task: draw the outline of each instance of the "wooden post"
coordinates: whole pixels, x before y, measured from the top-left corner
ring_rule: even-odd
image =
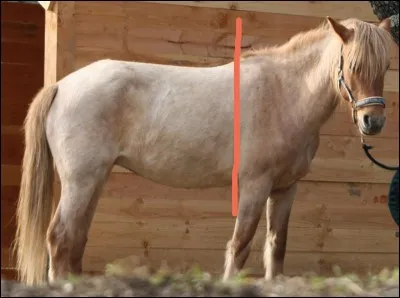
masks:
[[[45,11],[45,39],[44,62],[44,87],[53,84],[75,70],[75,21],[74,17],[75,7],[75,1],[49,1],[55,3],[50,7],[52,8]],[[61,189],[60,180],[57,171],[55,171],[54,190],[54,196],[55,202],[57,205],[60,197]]]
[[[44,85],[53,84],[74,70],[75,62],[75,22],[74,17],[75,5],[75,1],[49,1],[54,3],[51,10],[50,9],[46,10],[45,17],[45,54],[44,77]]]

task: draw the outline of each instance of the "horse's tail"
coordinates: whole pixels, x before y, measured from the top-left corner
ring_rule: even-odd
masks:
[[[17,255],[16,264],[19,279],[24,283],[31,285],[40,284],[46,280],[47,255],[46,244],[46,233],[53,211],[53,180],[54,176],[53,167],[53,160],[46,137],[45,125],[48,112],[56,95],[58,88],[57,84],[41,89],[36,96],[30,106],[24,123],[25,137],[25,149],[22,164],[22,174],[19,197],[16,214],[17,226],[15,241],[13,248]]]

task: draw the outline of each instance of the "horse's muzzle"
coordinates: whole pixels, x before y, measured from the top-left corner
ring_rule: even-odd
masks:
[[[364,114],[360,120],[359,125],[361,132],[366,135],[375,135],[380,133],[384,126],[386,118],[385,116],[380,116]]]

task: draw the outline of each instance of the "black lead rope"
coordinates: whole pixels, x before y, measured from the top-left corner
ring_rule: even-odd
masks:
[[[390,184],[388,198],[388,207],[392,217],[398,226],[399,224],[399,167],[391,167],[383,164],[377,161],[368,151],[374,147],[369,145],[362,143],[363,150],[369,159],[375,164],[384,169],[389,170],[396,171],[394,176]],[[399,233],[398,230],[395,234],[396,237],[399,237]]]
[[[382,168],[387,170],[391,170],[394,171],[399,170],[399,167],[393,166],[395,167],[388,166],[383,164],[378,161],[370,154],[369,150],[373,148],[373,146],[368,145],[364,143],[363,142],[362,146],[365,153],[370,160],[377,165]]]

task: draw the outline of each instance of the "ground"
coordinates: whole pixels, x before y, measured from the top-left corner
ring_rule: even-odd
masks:
[[[71,276],[66,280],[51,286],[33,287],[25,286],[16,282],[2,279],[1,284],[1,297],[83,297],[174,297],[230,297],[234,296],[239,297],[317,297],[399,297],[399,271],[398,266],[395,270],[383,269],[378,275],[369,275],[361,278],[354,274],[342,274],[336,267],[334,277],[323,277],[311,273],[295,277],[278,277],[275,281],[267,282],[262,279],[249,278],[242,274],[227,283],[223,283],[218,276],[213,277],[209,274],[196,268],[184,273],[174,273],[162,268],[155,272],[150,272],[147,267],[136,268],[129,273],[116,266],[108,266],[104,275],[87,277],[77,277]]]

